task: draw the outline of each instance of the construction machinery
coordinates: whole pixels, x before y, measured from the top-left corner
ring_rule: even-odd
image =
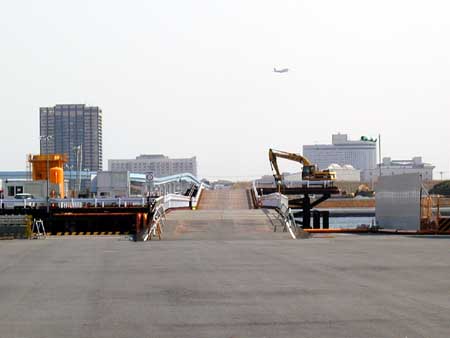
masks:
[[[367,197],[374,197],[374,191],[369,188],[369,186],[365,184],[360,184],[362,185],[359,185],[354,195],[356,196]]]
[[[279,169],[277,158],[281,158],[300,163],[303,166],[302,171],[302,180],[309,181],[333,181],[336,179],[336,175],[334,171],[328,170],[319,170],[316,165],[312,163],[305,157],[295,153],[291,153],[283,151],[273,149],[269,149],[269,159],[274,176],[277,185],[282,185],[282,176]]]

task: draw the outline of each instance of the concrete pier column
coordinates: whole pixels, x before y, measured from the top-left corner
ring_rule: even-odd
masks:
[[[320,229],[320,212],[317,210],[315,210],[312,212],[313,216],[313,228],[316,229]]]
[[[323,222],[322,227],[323,225],[323,229],[329,229],[329,222],[330,212],[328,211],[322,211],[322,216]]]

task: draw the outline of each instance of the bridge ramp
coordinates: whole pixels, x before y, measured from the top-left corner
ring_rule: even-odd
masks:
[[[198,209],[203,210],[244,210],[253,209],[253,203],[249,191],[245,189],[225,189],[221,190],[207,190],[203,191]]]
[[[168,213],[163,232],[163,240],[175,240],[179,239],[190,240],[222,240],[251,239],[289,239],[291,238],[288,232],[283,232],[284,225],[281,218],[275,210],[257,209],[250,210],[240,209],[229,210],[179,210]]]

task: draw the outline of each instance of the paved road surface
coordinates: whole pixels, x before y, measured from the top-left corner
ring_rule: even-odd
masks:
[[[439,239],[375,236],[341,236],[333,238],[317,238],[304,240],[160,241],[135,243],[115,238],[75,238],[0,242],[0,338],[49,338],[188,337],[196,338],[209,337],[364,337],[383,338],[450,337],[450,239]]]
[[[225,189],[221,190],[203,190],[198,209],[211,210],[217,210],[230,209],[239,210],[252,209],[253,205],[249,191],[245,189]]]

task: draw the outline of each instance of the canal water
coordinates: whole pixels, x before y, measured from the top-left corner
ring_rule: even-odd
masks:
[[[330,229],[331,228],[355,228],[361,225],[370,225],[375,224],[375,217],[369,217],[365,216],[367,217],[330,217],[329,222]]]
[[[372,222],[375,223],[375,217],[330,217],[329,222],[329,227],[332,228],[355,228],[362,225],[372,225]],[[311,221],[311,227],[313,223],[313,222],[312,218]]]

